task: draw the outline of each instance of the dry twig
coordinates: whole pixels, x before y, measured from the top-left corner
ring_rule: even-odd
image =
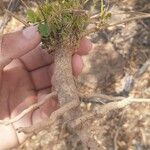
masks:
[[[27,134],[30,133],[34,132],[34,133],[38,132],[47,127],[50,126],[67,112],[72,109],[78,106],[80,104],[76,101],[72,101],[66,104],[62,107],[52,113],[49,119],[38,123],[29,127],[24,127],[26,128],[22,127],[17,129],[19,133],[20,132],[23,132]]]
[[[78,127],[81,123],[86,121],[89,120],[94,119],[95,116],[101,116],[105,115],[110,111],[112,110],[124,108],[124,107],[133,103],[142,103],[142,102],[146,103],[150,103],[150,99],[146,99],[130,98],[126,98],[118,102],[112,102],[104,105],[98,110],[94,112],[90,113],[88,113],[79,118],[75,120],[70,123],[69,124],[70,127],[74,129]],[[43,122],[38,123],[29,127],[23,127],[18,129],[19,132],[23,132],[27,134],[34,132],[35,133],[40,131],[44,128],[51,125],[58,119],[62,116],[68,111],[74,107],[71,106],[75,106],[74,103],[76,101],[72,101],[59,109],[57,111],[53,112],[49,119]]]
[[[110,27],[115,26],[126,23],[137,20],[146,18],[150,18],[150,14],[148,13],[146,13],[146,14],[138,16],[137,16],[130,18],[126,19],[122,21],[117,22],[113,24],[108,24],[104,26],[100,27],[94,27],[85,32],[85,35],[83,36],[87,36],[91,34],[99,31],[102,30],[106,29]]]
[[[2,11],[5,11],[5,12],[2,23],[0,25],[0,33],[4,33],[3,32],[8,22],[10,21],[11,17],[8,13],[9,12],[6,12],[4,6],[3,8],[4,10]],[[10,0],[8,4],[7,10],[11,11],[10,12],[15,10],[20,1],[18,0]]]
[[[39,108],[41,106],[53,97],[56,96],[56,95],[58,93],[54,92],[49,94],[45,97],[46,98],[41,101],[32,105],[28,108],[23,111],[17,116],[9,120],[0,120],[0,124],[3,124],[8,125],[12,123],[16,122],[26,115],[27,114],[32,111]]]
[[[5,8],[5,12],[10,16],[13,17],[19,21],[27,27],[30,26],[29,24],[18,16],[14,14],[10,11],[6,9]]]
[[[102,105],[101,109],[100,109],[94,112],[90,113],[89,113],[79,118],[72,122],[70,126],[73,128],[74,128],[78,127],[81,123],[94,118],[94,116],[100,117],[101,116],[105,115],[110,111],[112,110],[124,108],[124,107],[133,103],[150,103],[150,99],[144,99],[136,98],[132,98],[128,97],[130,98],[126,98],[118,102],[113,102],[103,105]]]

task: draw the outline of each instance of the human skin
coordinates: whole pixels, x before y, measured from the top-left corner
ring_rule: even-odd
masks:
[[[53,62],[54,60],[52,54],[48,54],[46,50],[41,49],[39,45],[41,41],[40,36],[38,32],[36,27],[29,27],[22,31],[19,31],[12,33],[7,34],[0,37],[0,99],[0,120],[10,119],[15,117],[25,109],[35,103],[44,99],[51,91],[51,87],[52,85],[51,80],[53,76],[53,72],[54,66]],[[57,109],[57,98],[51,99],[38,109],[29,113],[18,121],[10,125],[6,126],[0,124],[0,150],[3,150],[13,148],[21,144],[26,138],[28,136],[22,133],[17,133],[16,130],[19,127],[26,127],[36,123],[45,119],[54,111]],[[91,49],[92,45],[86,38],[83,38],[77,51],[72,58],[72,64],[73,74],[76,76],[80,74],[82,70],[83,66],[82,56],[88,54],[89,50]]]

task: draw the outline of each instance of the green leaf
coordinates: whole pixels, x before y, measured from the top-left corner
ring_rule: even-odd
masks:
[[[38,22],[39,18],[35,12],[31,9],[28,9],[27,12],[27,18],[29,22],[33,23]]]
[[[50,33],[50,31],[49,27],[47,23],[42,23],[44,24],[39,24],[39,25],[38,29],[42,37],[49,37]]]

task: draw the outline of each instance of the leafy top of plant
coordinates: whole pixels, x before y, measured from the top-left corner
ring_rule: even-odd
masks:
[[[29,9],[27,12],[27,17],[29,22],[31,23],[38,24],[39,26],[39,31],[43,39],[43,41],[49,41],[49,46],[51,46],[55,47],[59,43],[63,44],[64,42],[67,43],[74,43],[78,41],[82,35],[88,23],[89,16],[83,8],[83,2],[80,0],[47,0],[43,3],[45,4],[40,4],[36,10]]]

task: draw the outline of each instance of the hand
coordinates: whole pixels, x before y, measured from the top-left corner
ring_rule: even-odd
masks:
[[[38,32],[36,27],[29,27],[27,29],[13,33],[7,34],[0,38],[1,42],[0,57],[0,119],[2,120],[14,118],[16,116],[31,105],[37,102],[42,100],[47,94],[51,92],[51,80],[53,73],[53,58],[52,54],[48,54],[45,49],[44,51],[38,46],[40,42],[40,36]],[[48,117],[53,111],[57,109],[57,100],[51,98],[51,100],[38,109],[28,114],[18,121],[12,124],[7,126],[3,125],[0,125],[0,149],[4,150],[5,149],[13,148],[21,143],[26,139],[26,135],[22,133],[17,133],[15,129],[19,127],[27,127]],[[76,54],[75,53],[72,59],[73,69],[73,73],[76,77],[81,71],[83,66],[83,64],[81,56],[87,54],[91,47],[91,43],[86,39],[82,39],[78,50]]]

